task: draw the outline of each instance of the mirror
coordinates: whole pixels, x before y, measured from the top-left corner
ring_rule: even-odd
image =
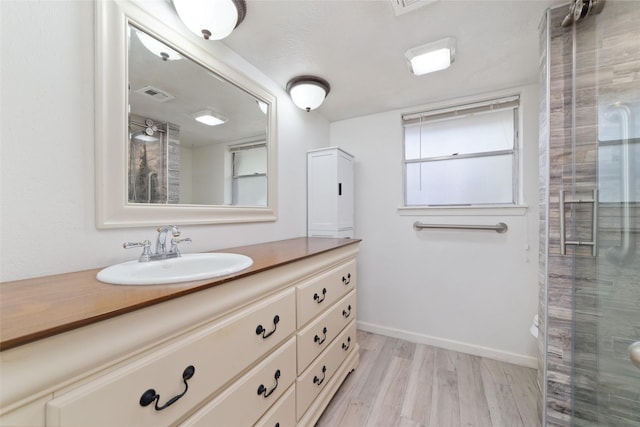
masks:
[[[276,164],[276,98],[247,77],[214,58],[201,40],[195,42],[186,29],[182,33],[178,25],[166,25],[129,1],[97,2],[96,39],[96,215],[98,228],[106,228],[164,224],[193,224],[270,221],[276,219]]]

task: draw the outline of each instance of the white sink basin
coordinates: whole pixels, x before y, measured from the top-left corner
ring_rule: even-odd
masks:
[[[212,278],[234,273],[247,268],[253,264],[253,260],[249,257],[243,255],[230,253],[200,253],[196,254],[183,254],[181,257],[158,261],[140,262],[136,260],[114,265],[101,270],[97,275],[97,279],[103,282],[120,285],[148,285],[174,283]]]

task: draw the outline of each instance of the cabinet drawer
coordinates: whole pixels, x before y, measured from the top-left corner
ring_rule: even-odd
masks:
[[[295,427],[296,423],[295,402],[295,386],[291,386],[289,389],[278,401],[253,427]]]
[[[298,328],[302,327],[309,321],[328,308],[350,291],[356,287],[356,262],[352,260],[312,278],[305,282],[297,286],[297,322]]]
[[[292,337],[286,344],[276,350],[262,362],[252,369],[244,376],[233,384],[220,395],[187,420],[181,426],[200,426],[204,427],[219,426],[251,426],[280,398],[295,381],[296,376],[295,367],[295,337]]]
[[[327,349],[303,374],[298,377],[296,384],[296,410],[297,420],[300,420],[313,401],[331,379],[342,363],[355,346],[356,338],[356,324],[353,319],[349,325]]]
[[[352,291],[346,296],[332,307],[325,313],[321,315],[301,331],[297,335],[297,351],[298,373],[302,373],[306,368],[333,340],[356,315],[356,292]]]
[[[259,358],[274,348],[295,330],[295,298],[293,289],[288,289],[216,322],[206,325],[170,342],[162,348],[58,397],[49,402],[46,409],[47,425],[68,427],[79,426],[83,427],[124,425],[147,426],[169,425],[213,393]],[[142,406],[141,399],[144,393],[157,394],[155,401],[147,406]],[[171,401],[171,405],[161,410],[156,410]],[[190,377],[188,367],[194,367]]]

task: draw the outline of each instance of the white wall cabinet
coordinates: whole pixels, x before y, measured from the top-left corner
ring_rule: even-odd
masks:
[[[307,155],[308,183],[307,195],[308,201],[308,236],[320,237],[354,238],[354,156],[336,147],[323,149],[309,151]]]
[[[20,383],[20,393],[3,410],[0,425],[23,426],[94,427],[109,426],[171,426],[252,425],[309,426],[315,423],[348,374],[356,368],[359,361],[355,319],[357,243],[336,249],[98,323],[2,352],[2,372],[13,372],[3,383],[4,388]],[[100,344],[123,349],[119,357],[104,359]],[[151,393],[149,405],[142,405],[145,393]]]

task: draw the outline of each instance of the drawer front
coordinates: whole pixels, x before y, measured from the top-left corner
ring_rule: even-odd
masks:
[[[295,364],[295,337],[292,337],[288,342],[269,356],[195,414],[184,422],[181,426],[199,426],[203,427],[220,426],[251,426],[280,398],[295,381],[296,377]]]
[[[356,262],[353,260],[320,274],[297,286],[297,324],[299,328],[328,308],[342,297],[355,288],[356,284]]]
[[[346,296],[332,307],[325,313],[321,315],[301,331],[297,335],[297,348],[298,374],[302,373],[306,368],[324,349],[328,347],[333,340],[356,315],[356,292],[352,291]]]
[[[181,417],[263,355],[272,350],[295,330],[295,292],[290,289],[277,294],[225,318],[186,334],[184,338],[175,339],[162,348],[58,397],[49,402],[46,409],[47,425],[68,427],[77,426],[87,427],[125,425],[148,426],[168,425]],[[144,394],[151,404],[144,406],[141,401]]]
[[[289,389],[278,401],[253,427],[296,427],[295,398],[295,386],[291,386]]]
[[[349,325],[327,349],[302,375],[298,377],[296,384],[296,410],[297,420],[300,420],[313,401],[323,389],[326,384],[330,381],[334,373],[338,370],[342,363],[355,346],[356,340],[356,324],[353,319]]]

